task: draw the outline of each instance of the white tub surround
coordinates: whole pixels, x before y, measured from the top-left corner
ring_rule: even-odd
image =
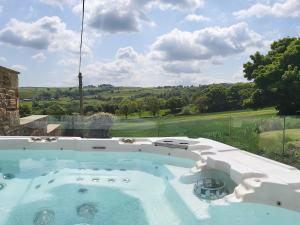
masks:
[[[227,201],[234,202],[253,202],[282,207],[300,212],[300,171],[293,167],[271,160],[250,153],[212,140],[202,138],[194,139],[183,137],[157,138],[134,138],[124,142],[124,138],[100,139],[85,139],[73,137],[61,137],[54,139],[23,137],[0,137],[0,149],[5,150],[11,149],[16,150],[60,150],[64,151],[68,150],[83,151],[128,152],[144,152],[192,159],[196,161],[195,167],[190,170],[190,175],[196,174],[202,170],[211,169],[221,170],[229,174],[231,178],[238,186],[235,188],[234,193],[225,197]]]

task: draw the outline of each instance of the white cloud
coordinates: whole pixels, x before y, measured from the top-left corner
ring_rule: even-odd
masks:
[[[117,59],[122,59],[132,61],[136,61],[138,57],[138,53],[130,46],[129,47],[123,48],[118,49],[116,56]]]
[[[90,0],[86,6],[86,21],[89,26],[97,30],[105,31],[109,33],[130,32],[136,32],[141,30],[143,24],[146,23],[151,24],[150,20],[147,17],[132,1],[128,0],[104,0],[100,1],[96,0]],[[82,9],[82,5],[78,4],[74,9],[75,12],[80,13]]]
[[[25,65],[21,65],[17,64],[15,65],[13,65],[12,68],[20,72],[22,71],[26,71],[27,69]]]
[[[154,24],[147,15],[148,11],[153,8],[168,9],[185,10],[189,10],[193,11],[198,8],[203,6],[205,0],[100,0],[89,0],[86,6],[86,22],[88,26],[96,30],[111,33],[133,32],[137,32],[141,31],[144,25],[154,26]],[[82,10],[82,4],[78,3],[72,10],[78,14],[80,14]]]
[[[114,85],[127,86],[141,86],[145,87],[167,85],[195,85],[212,83],[219,82],[224,82],[223,80],[217,79],[212,76],[203,75],[197,71],[185,71],[180,68],[181,72],[179,72],[177,67],[174,71],[168,71],[163,68],[161,64],[149,59],[140,60],[138,63],[130,63],[122,61],[117,60],[110,62],[97,62],[90,64],[85,68],[83,73],[84,77],[84,83],[86,84],[109,83]],[[190,68],[186,67],[188,70]]]
[[[208,17],[206,17],[202,15],[192,14],[190,14],[186,16],[184,20],[186,21],[193,22],[209,22],[211,19]]]
[[[77,1],[78,3],[78,0],[39,0],[40,2],[41,3],[53,6],[58,7],[62,10],[63,9],[65,5],[70,6],[74,5]]]
[[[161,36],[152,44],[149,52],[141,54],[137,52],[131,47],[120,48],[116,53],[115,59],[108,61],[96,61],[89,64],[83,68],[84,79],[86,84],[99,83],[108,83],[116,85],[142,86],[169,85],[176,85],[180,84],[187,85],[194,85],[218,82],[224,82],[225,80],[215,78],[216,76],[205,74],[201,71],[208,71],[208,68],[222,64],[224,60],[233,55],[240,56],[247,54],[250,49],[255,51],[258,47],[262,47],[264,43],[261,36],[250,29],[246,23],[240,23],[227,27],[210,27],[192,32],[186,32],[175,29],[169,33]]]
[[[132,69],[132,65],[125,61],[121,60],[114,60],[116,61],[108,62],[98,62],[91,64],[86,67],[87,72],[86,73],[89,77],[90,78],[97,78],[100,80],[102,79],[105,83],[109,83],[114,84],[119,83],[125,80],[130,79],[130,77]]]
[[[188,10],[195,11],[195,10],[204,6],[204,0],[143,0],[140,2],[145,2],[146,7],[159,7],[159,8],[164,10],[169,9],[184,10]],[[137,1],[141,1],[139,0],[134,0]]]
[[[41,62],[45,61],[47,57],[46,57],[44,53],[40,52],[32,56],[32,59],[36,60],[37,62]]]
[[[201,66],[199,62],[195,61],[195,62],[188,63],[184,62],[178,62],[164,63],[162,66],[163,69],[168,72],[176,74],[187,74],[200,73],[201,71]]]
[[[233,15],[240,19],[242,19],[250,17],[255,17],[260,18],[265,16],[286,17],[299,17],[300,15],[300,1],[298,0],[285,0],[283,1],[282,1],[271,4],[256,3],[248,9],[244,9],[233,13]]]
[[[198,73],[180,73],[176,72],[176,74],[164,70],[160,64],[151,60],[146,59],[140,60],[137,63],[127,62],[123,60],[116,60],[109,62],[97,62],[90,64],[85,68],[83,73],[84,77],[84,84],[109,83],[114,85],[135,86],[145,86],[172,85],[176,85],[180,84],[187,85],[203,83],[203,82],[208,83],[210,79],[212,83],[214,78],[206,77]]]
[[[198,61],[186,63],[184,62],[168,62],[153,60],[150,56],[150,54],[139,54],[131,47],[118,49],[114,60],[110,61],[98,61],[91,63],[84,67],[83,72],[85,84],[108,83],[115,85],[136,86],[147,86],[170,85],[192,85],[205,84],[217,82],[224,82],[211,76],[206,76],[201,73],[200,69],[204,67],[204,63]]]
[[[84,66],[83,67],[84,84],[109,83],[115,85],[142,86],[147,86],[158,85],[164,82],[168,83],[169,85],[177,83],[172,81],[175,77],[175,76],[165,72],[162,68],[160,64],[152,60],[146,55],[137,53],[131,46],[117,49],[114,59],[108,61],[102,60],[96,60]],[[78,60],[62,60],[59,64],[66,65],[73,62],[78,64]]]
[[[29,47],[35,49],[47,49],[50,51],[65,51],[73,53],[77,53],[79,49],[79,34],[71,30],[67,29],[66,24],[58,17],[55,16],[51,17],[43,17],[31,23],[22,22],[15,19],[11,19],[1,31],[0,29],[0,41],[14,46],[23,47]],[[83,49],[85,53],[90,52],[90,47],[89,49],[90,42],[86,37]]]
[[[262,37],[257,33],[249,29],[248,25],[245,23],[239,23],[228,27],[210,27],[192,32],[187,32],[176,29],[168,33],[157,38],[156,42],[152,46],[152,50],[151,54],[153,58],[165,61],[193,61],[198,60],[202,61],[215,59],[245,52],[247,49],[255,47],[261,47],[263,44]]]

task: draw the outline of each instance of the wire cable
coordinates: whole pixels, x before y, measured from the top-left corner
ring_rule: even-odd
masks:
[[[80,47],[79,58],[79,73],[81,73],[82,56],[82,50],[83,40],[84,24],[85,8],[85,0],[83,0],[82,14],[81,29]]]
[[[82,117],[84,115],[83,106],[83,86],[81,69],[82,61],[82,49],[83,41],[84,23],[85,5],[85,0],[83,0],[82,14],[81,27],[81,33],[80,44],[79,61],[79,70],[78,74],[79,86],[79,91],[80,103],[79,112]]]

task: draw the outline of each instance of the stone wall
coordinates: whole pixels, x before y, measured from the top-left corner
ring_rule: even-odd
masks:
[[[20,122],[19,113],[19,101],[18,80],[18,76],[19,72],[3,67],[0,66],[0,135],[5,135],[6,132],[8,132],[12,129],[19,126]]]
[[[59,124],[48,124],[47,127],[47,136],[61,136],[61,125]]]
[[[0,66],[0,136],[44,136],[51,135],[56,136],[60,135],[60,124],[48,124],[48,116],[44,115],[34,115],[23,118],[20,119],[19,112],[19,89],[18,78],[19,72]]]
[[[20,127],[19,125],[18,135],[23,136],[46,136],[47,134],[48,116],[46,115],[34,115],[30,116],[21,118]]]

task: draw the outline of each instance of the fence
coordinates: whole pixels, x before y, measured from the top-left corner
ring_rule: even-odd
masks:
[[[24,135],[31,135],[27,132],[33,132],[32,135],[48,135],[77,136],[97,138],[122,137],[180,137],[184,136],[192,138],[196,138],[201,137],[216,140],[253,153],[258,154],[299,167],[300,169],[300,117],[292,116],[281,117],[273,115],[261,115],[251,114],[251,117],[246,114],[225,114],[223,113],[211,115],[170,116],[142,118],[132,117],[127,119],[123,117],[113,116],[109,114],[101,113],[95,115],[86,117],[76,116],[49,116],[40,118],[31,117],[25,118],[21,122],[21,128],[17,133],[19,136],[21,131],[25,130]],[[35,123],[36,119],[43,120],[43,123]],[[59,129],[61,132],[54,132],[52,128]],[[42,127],[32,127],[34,126],[44,126]]]
[[[180,137],[184,136],[192,138],[196,138],[200,137],[207,138],[222,142],[241,149],[270,158],[292,165],[300,168],[300,117],[292,116],[286,116],[282,117],[276,116],[242,116],[240,117],[228,115],[217,118],[202,118],[198,116],[191,116],[187,117],[181,116],[176,116],[141,119],[124,119],[118,118],[110,130],[110,135],[114,137],[119,137],[123,136],[130,137]]]

